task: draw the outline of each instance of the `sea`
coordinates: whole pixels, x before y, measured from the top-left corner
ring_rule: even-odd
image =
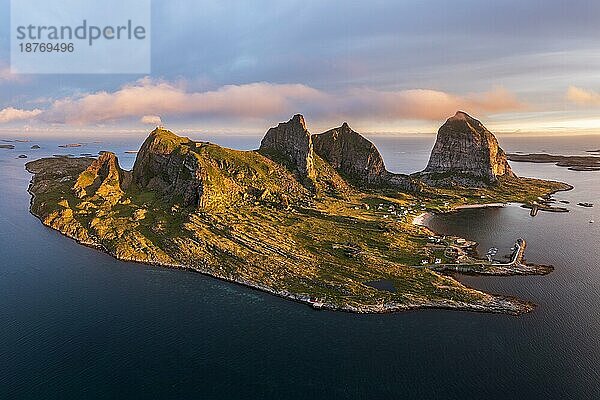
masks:
[[[518,297],[538,304],[533,312],[520,316],[441,310],[422,310],[380,315],[363,315],[318,310],[239,285],[224,282],[196,273],[118,261],[99,251],[85,247],[42,225],[28,210],[30,198],[27,189],[31,176],[23,167],[27,161],[55,154],[95,154],[102,149],[116,152],[123,168],[131,168],[136,155],[124,152],[137,149],[145,137],[129,134],[97,137],[28,137],[29,142],[0,142],[15,145],[15,149],[0,149],[0,399],[505,399],[600,399],[600,172],[576,172],[549,164],[511,163],[518,175],[563,181],[575,186],[572,191],[557,193],[555,199],[565,201],[570,213],[539,213],[535,218],[516,204],[498,209],[472,209],[433,217],[428,223],[433,230],[478,241],[481,255],[490,247],[497,247],[500,255],[508,253],[516,238],[523,237],[529,242],[525,257],[531,263],[552,264],[555,270],[547,276],[509,277],[456,276],[466,285],[494,293]],[[390,171],[408,173],[424,169],[436,136],[424,135],[369,136],[379,148]],[[498,138],[506,151],[539,152],[573,155],[600,148],[600,136],[524,136],[513,134]],[[238,149],[258,148],[260,136],[190,136]],[[60,144],[79,142],[82,147],[60,148]],[[578,202],[596,203],[594,208],[579,207]],[[3,131],[4,140],[16,139]]]

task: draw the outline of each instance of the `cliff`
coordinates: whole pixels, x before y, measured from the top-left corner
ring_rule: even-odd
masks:
[[[204,210],[214,210],[240,203],[269,202],[274,204],[287,206],[289,201],[302,202],[309,198],[309,193],[290,173],[285,167],[257,152],[228,149],[206,142],[194,142],[163,129],[155,129],[143,144],[137,156],[133,169],[133,179],[138,189],[159,193],[166,201],[186,207],[194,207]]]
[[[326,132],[319,134],[313,136],[314,151],[334,168],[349,178],[366,183],[380,183],[386,171],[383,159],[374,144],[350,128],[346,122],[341,127],[332,129]]]
[[[508,163],[504,152],[499,146],[496,138],[482,123],[463,112],[458,111],[455,115],[447,120],[438,131],[436,142],[434,146],[427,166],[421,175],[422,179],[432,186],[443,186],[450,183],[456,183],[466,186],[483,186],[497,183],[499,177],[504,176],[511,177],[515,176]]]
[[[314,152],[329,163],[332,167],[346,178],[360,186],[381,187],[387,187],[402,191],[417,192],[421,191],[422,187],[419,182],[406,175],[392,173],[386,170],[383,158],[375,145],[360,134],[351,129],[347,123],[343,123],[340,127],[332,129],[320,134],[313,135]]]
[[[287,164],[291,170],[298,174],[302,178],[307,178],[312,180],[316,177],[313,158],[313,146],[311,134],[307,129],[303,115],[296,114],[288,121],[284,123],[280,123],[277,127],[270,128],[262,140],[259,151]]]
[[[131,173],[120,168],[118,159],[114,153],[110,152],[103,152],[84,172],[79,175],[73,189],[76,195],[82,199],[95,196],[104,200],[113,206],[120,200],[131,183]]]

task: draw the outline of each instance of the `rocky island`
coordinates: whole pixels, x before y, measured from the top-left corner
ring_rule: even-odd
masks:
[[[499,275],[548,273],[549,268],[524,264],[525,241],[517,241],[512,261],[502,264],[477,258],[473,244],[457,238],[441,237],[413,221],[426,212],[447,212],[460,206],[494,202],[515,202],[530,204],[568,186],[561,183],[516,177],[495,137],[478,121],[460,111],[441,127],[427,170],[410,175],[389,173],[375,145],[345,124],[320,134],[311,135],[301,114],[268,130],[257,151],[239,151],[188,139],[161,128],[154,129],[140,148],[132,171],[123,171],[114,152],[104,152],[97,158],[54,157],[28,162],[26,168],[33,176],[29,190],[32,196],[31,210],[44,224],[88,246],[104,250],[119,259],[192,270],[322,308],[358,312],[388,312],[419,308],[442,308],[518,314],[532,310],[533,304],[514,298],[489,294],[465,286],[446,272],[453,271]]]

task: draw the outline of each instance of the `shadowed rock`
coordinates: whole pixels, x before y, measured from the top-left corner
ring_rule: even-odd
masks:
[[[380,183],[382,178],[386,173],[384,162],[382,157],[374,144],[350,128],[346,122],[341,127],[332,129],[326,132],[319,134],[313,136],[314,152],[328,162],[339,172],[350,178],[363,182],[372,183]]]
[[[347,123],[343,123],[343,125],[320,134],[313,135],[314,150],[317,155],[325,160],[335,169],[344,176],[359,184],[371,186],[385,186],[413,192],[421,190],[420,183],[407,175],[397,174],[387,171],[382,157],[375,145],[360,134],[351,129]]]
[[[201,171],[198,167],[198,161],[194,154],[188,151],[186,144],[193,145],[192,141],[185,137],[180,137],[169,131],[161,128],[156,128],[144,142],[137,155],[133,170],[133,180],[138,187],[149,190],[153,190],[172,199],[179,198],[184,206],[197,205],[203,191]]]
[[[291,170],[298,174],[302,178],[307,178],[313,181],[316,177],[313,159],[313,145],[311,135],[307,129],[303,116],[299,114],[295,114],[288,122],[283,123],[279,123],[277,127],[270,128],[262,140],[259,151],[275,159],[285,162]]]

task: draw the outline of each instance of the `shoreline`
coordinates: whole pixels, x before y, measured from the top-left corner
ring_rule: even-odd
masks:
[[[471,204],[461,205],[453,207],[445,212],[441,212],[440,214],[448,213],[460,210],[469,209],[475,209],[498,208],[502,208],[506,207],[510,203],[485,203],[483,204]],[[426,224],[429,220],[435,217],[436,213],[430,211],[424,212],[417,215],[413,218],[412,223],[414,225],[424,227],[431,230]]]
[[[486,304],[447,300],[443,300],[439,302],[413,303],[387,303],[367,305],[356,305],[350,304],[338,305],[320,300],[314,302],[309,295],[295,294],[285,290],[279,290],[242,279],[223,276],[210,271],[192,267],[182,264],[142,260],[119,257],[104,246],[92,241],[85,241],[51,226],[46,223],[29,209],[29,213],[41,222],[43,226],[88,248],[104,253],[118,261],[134,263],[142,265],[193,272],[228,283],[232,283],[253,290],[309,306],[315,310],[322,310],[360,314],[388,314],[400,312],[429,309],[473,312],[491,314],[501,314],[517,316],[530,312],[536,307],[535,303],[512,296],[482,292],[494,299]],[[479,292],[480,290],[468,287]]]
[[[441,268],[432,268],[433,271],[441,272],[446,271],[456,272],[467,275],[484,276],[503,276],[526,275],[545,275],[551,272],[554,268],[550,265],[544,265],[528,264],[521,261],[518,265],[519,269],[511,268],[506,268],[509,264],[500,264],[496,265],[492,264],[489,271],[481,270],[481,271],[470,269],[467,264],[463,270],[459,264]],[[440,236],[441,234],[435,231],[426,224],[437,215],[433,212],[425,212],[413,217],[412,224],[420,227],[430,232],[435,236]],[[448,211],[439,214],[455,212],[461,210],[470,209],[503,208],[512,203],[487,203],[485,204],[479,204],[459,206],[455,207]],[[520,258],[523,259],[524,246],[520,251],[521,253]],[[477,247],[479,243],[475,242]],[[565,190],[571,190],[572,188]]]
[[[291,291],[285,286],[279,287],[227,273],[215,269],[192,265],[173,259],[161,259],[148,254],[140,258],[135,255],[120,255],[102,245],[95,237],[79,236],[79,232],[72,232],[64,227],[55,225],[50,221],[46,222],[43,218],[43,212],[40,216],[33,211],[33,207],[36,197],[33,187],[35,176],[40,173],[29,169],[26,164],[26,168],[32,175],[28,190],[31,197],[29,211],[33,215],[44,225],[86,246],[103,252],[118,260],[174,269],[181,269],[195,272],[221,280],[237,284],[290,300],[308,305],[315,309],[319,309],[366,314],[386,313],[429,308],[520,315],[531,311],[536,307],[533,303],[513,296],[486,292],[461,284],[466,290],[478,295],[471,299],[465,300],[444,297],[432,298],[421,297],[396,299],[374,298],[366,299],[362,302],[357,302],[351,298],[339,299],[334,297],[328,298],[324,297],[320,298],[314,297],[310,291]],[[425,233],[428,231],[437,234],[425,226],[435,214],[431,211],[416,215],[412,220],[412,224],[422,226]],[[448,212],[454,211],[462,208],[484,208],[505,206],[504,202],[458,206]],[[403,265],[406,267],[419,268],[414,265]],[[436,273],[440,271],[431,270]]]
[[[176,263],[169,263],[120,257],[101,244],[94,241],[86,241],[52,226],[46,223],[41,217],[33,212],[31,207],[36,195],[31,191],[31,181],[27,191],[31,195],[29,213],[41,222],[43,226],[84,246],[103,253],[121,262],[130,262],[150,266],[188,271],[201,274],[224,282],[231,283],[272,295],[283,299],[292,301],[309,306],[315,310],[323,310],[361,314],[387,314],[399,312],[430,309],[460,311],[494,314],[502,314],[516,316],[530,312],[536,307],[535,303],[511,296],[481,292],[491,297],[489,303],[473,303],[443,299],[437,302],[433,301],[420,303],[387,303],[364,305],[345,304],[340,305],[320,300],[314,301],[310,295],[292,293],[285,290],[279,290],[263,285],[238,278],[218,275],[211,271]],[[428,215],[430,219],[435,214],[426,212],[419,216]],[[480,291],[473,288],[468,288],[473,290]]]
[[[497,208],[501,208],[505,207],[509,203],[486,203],[482,204],[469,204],[457,206],[452,209],[452,210],[473,209]]]

